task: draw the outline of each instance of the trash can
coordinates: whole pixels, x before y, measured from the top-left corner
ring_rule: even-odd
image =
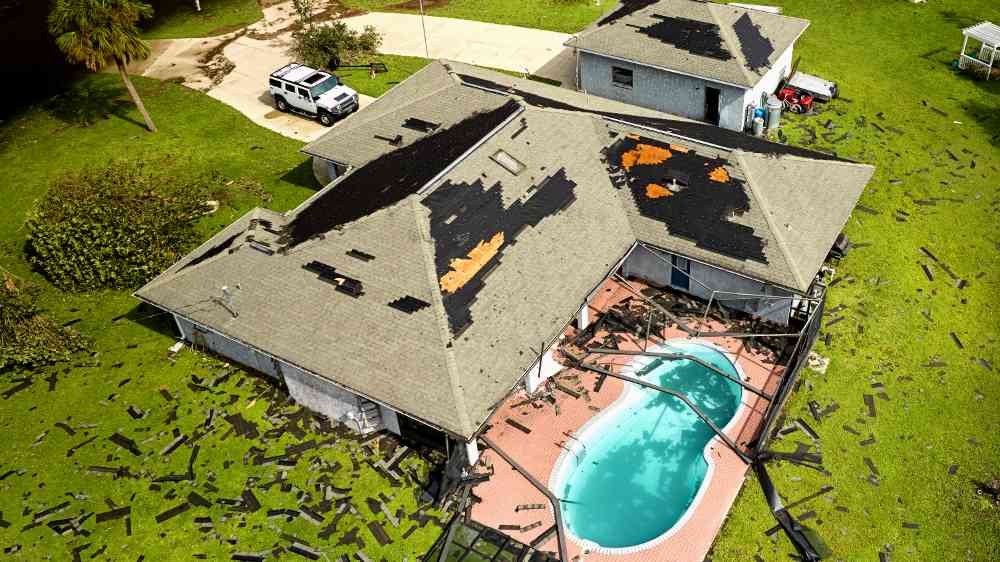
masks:
[[[767,106],[767,127],[770,129],[775,129],[779,127],[781,113],[783,106],[783,102],[773,95],[768,97]]]
[[[764,130],[764,117],[755,117],[753,120],[753,135],[759,137],[763,136]]]

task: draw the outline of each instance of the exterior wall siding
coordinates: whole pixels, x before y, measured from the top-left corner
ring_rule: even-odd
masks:
[[[762,95],[774,93],[781,82],[789,76],[791,68],[793,53],[793,45],[787,48],[786,50],[753,89],[747,91],[744,105],[748,107],[762,107],[761,102]]]
[[[623,274],[628,277],[640,278],[655,286],[673,288],[708,301],[712,296],[713,290],[767,296],[790,297],[795,294],[784,289],[721,269],[690,260],[690,279],[688,288],[676,286],[672,282],[671,254],[667,252],[657,252],[658,256],[644,246],[638,246],[623,264]],[[788,325],[792,304],[792,298],[772,299],[774,300],[740,299],[728,300],[723,303],[729,308],[747,312],[780,325]],[[717,295],[712,302],[717,302],[728,297],[724,295]]]
[[[666,71],[625,61],[613,59],[580,51],[579,58],[580,89],[590,94],[697,120],[705,120],[705,87],[712,87],[720,90],[720,127],[737,130],[742,130],[744,111],[745,89]],[[633,70],[633,88],[628,88],[614,85],[611,80],[612,66]]]
[[[173,315],[183,338],[197,346],[201,346],[244,366],[284,381],[292,398],[298,403],[335,421],[342,423],[353,429],[357,430],[357,423],[349,418],[348,414],[361,415],[360,396],[288,363],[271,357],[252,348],[178,316]],[[397,413],[389,407],[379,404],[379,410],[385,429],[400,434]]]

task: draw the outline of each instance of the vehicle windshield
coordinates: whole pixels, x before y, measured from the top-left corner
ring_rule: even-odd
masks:
[[[339,82],[336,76],[331,76],[310,89],[310,93],[314,99],[320,96],[338,86]]]

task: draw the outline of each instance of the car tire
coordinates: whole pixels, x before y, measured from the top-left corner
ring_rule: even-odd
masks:
[[[288,112],[289,108],[287,103],[282,97],[276,97],[275,100],[275,105],[278,110],[282,112]]]
[[[333,125],[335,121],[334,116],[327,112],[319,113],[319,122],[323,125],[328,127]]]

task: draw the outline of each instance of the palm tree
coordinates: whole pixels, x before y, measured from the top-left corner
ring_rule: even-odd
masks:
[[[56,44],[70,62],[83,64],[92,71],[99,71],[112,62],[116,65],[120,75],[133,101],[143,117],[150,132],[156,132],[156,128],[129,77],[125,67],[132,61],[144,59],[149,55],[150,49],[141,39],[136,25],[141,19],[152,17],[153,8],[140,0],[54,0],[48,20],[49,30],[56,40]]]

